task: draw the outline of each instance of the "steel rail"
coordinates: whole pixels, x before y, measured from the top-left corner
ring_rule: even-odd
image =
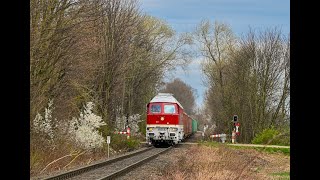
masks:
[[[108,160],[83,167],[80,167],[80,168],[59,174],[44,178],[44,180],[61,180],[70,178],[81,174],[87,172],[101,167],[114,162],[137,155],[150,150],[153,149],[154,149],[154,147],[150,147],[148,148],[147,148],[133,152],[129,154],[125,154],[118,157],[113,158]]]
[[[156,154],[152,155],[141,160],[132,164],[117,171],[104,177],[99,179],[100,180],[108,180],[113,179],[117,177],[121,176],[127,173],[133,169],[149,161],[154,158],[155,158],[159,155],[171,149],[173,147],[171,146],[161,151]]]

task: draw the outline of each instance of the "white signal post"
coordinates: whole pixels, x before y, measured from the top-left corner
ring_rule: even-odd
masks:
[[[232,144],[236,143],[235,142],[235,131],[233,129],[232,134]]]
[[[108,159],[109,157],[109,148],[110,140],[111,140],[110,136],[107,136],[107,140],[108,148]]]
[[[127,130],[127,139],[131,138],[130,137],[130,127],[128,127]]]

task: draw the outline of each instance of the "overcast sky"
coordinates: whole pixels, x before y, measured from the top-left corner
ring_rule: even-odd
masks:
[[[203,19],[207,19],[213,22],[216,21],[227,23],[236,35],[240,36],[247,33],[250,27],[256,30],[262,30],[275,27],[281,28],[282,32],[287,36],[290,32],[290,0],[140,0],[141,10],[147,14],[165,20],[177,33],[190,32],[194,31],[195,26]],[[175,78],[179,78],[197,90],[198,98],[195,100],[198,106],[202,105],[204,93],[206,88],[201,79],[203,79],[199,65],[202,59],[203,58],[196,58],[189,66],[186,72],[178,68],[172,77],[166,79],[167,82]]]

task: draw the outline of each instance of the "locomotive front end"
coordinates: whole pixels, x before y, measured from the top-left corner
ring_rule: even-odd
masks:
[[[181,132],[181,128],[176,127],[175,125],[173,125],[169,126],[147,126],[146,133],[146,138],[147,142],[149,145],[154,144],[152,145],[159,144],[171,144],[169,145],[177,144],[182,139]]]

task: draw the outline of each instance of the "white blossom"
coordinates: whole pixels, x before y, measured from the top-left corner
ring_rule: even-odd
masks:
[[[76,143],[78,145],[86,149],[98,148],[102,147],[105,142],[105,139],[99,133],[97,129],[106,124],[102,119],[100,116],[96,115],[92,112],[94,105],[92,102],[88,102],[85,107],[84,111],[80,113],[80,117],[78,118],[72,118],[69,125],[69,132],[71,136],[71,137]]]
[[[53,130],[52,112],[53,108],[52,106],[53,104],[53,100],[49,100],[48,106],[49,107],[45,108],[45,112],[44,114],[45,118],[38,113],[33,121],[33,126],[35,130],[37,133],[41,132],[46,134],[53,140],[54,135]]]

